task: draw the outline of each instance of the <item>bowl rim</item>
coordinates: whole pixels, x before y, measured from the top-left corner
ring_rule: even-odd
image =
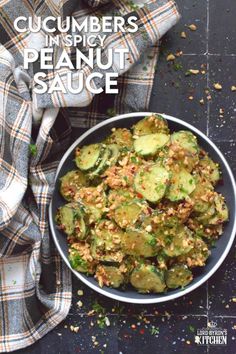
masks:
[[[197,288],[207,281],[217,270],[222,264],[230,250],[234,240],[236,232],[236,217],[234,214],[234,222],[229,241],[224,251],[212,269],[198,281],[191,286],[174,294],[169,294],[164,297],[147,299],[137,299],[129,297],[122,297],[124,296],[110,293],[102,288],[93,284],[88,280],[81,276],[81,274],[72,268],[67,257],[66,257],[59,244],[54,228],[52,208],[52,199],[49,208],[49,223],[53,238],[58,251],[64,261],[74,275],[90,288],[99,293],[114,300],[116,300],[128,303],[139,304],[149,304],[166,302],[183,296],[189,293]],[[234,193],[235,209],[236,207],[236,186],[234,177],[230,167],[224,156],[214,143],[202,132],[189,123],[180,119],[163,113],[149,112],[136,112],[132,113],[128,113],[119,115],[105,120],[95,125],[80,136],[68,149],[63,156],[58,166],[55,177],[56,182],[59,173],[65,161],[78,144],[93,132],[102,127],[113,122],[134,117],[143,117],[150,116],[154,114],[161,114],[166,119],[170,121],[175,122],[196,133],[204,139],[212,147],[222,160],[230,178],[233,188]]]

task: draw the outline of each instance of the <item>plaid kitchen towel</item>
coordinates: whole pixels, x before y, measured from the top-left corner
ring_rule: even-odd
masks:
[[[113,107],[119,113],[129,110],[147,109],[153,82],[158,40],[178,21],[179,17],[175,2],[171,0],[158,0],[136,5],[132,2],[123,0],[48,0],[44,1],[32,0],[0,0],[0,179],[0,352],[8,352],[30,345],[39,339],[66,317],[71,303],[71,283],[70,272],[64,265],[51,241],[48,228],[48,207],[53,190],[56,167],[70,140],[71,126],[88,127],[105,117],[104,108]],[[139,29],[137,33],[113,33],[107,37],[102,54],[106,56],[107,50],[112,47],[129,48],[129,54],[125,69],[121,71],[116,61],[110,70],[119,74],[119,95],[100,95],[94,98],[85,88],[79,95],[53,93],[32,96],[33,76],[36,69],[33,65],[27,71],[22,68],[24,48],[34,48],[38,50],[44,47],[45,32],[33,33],[17,33],[13,26],[14,19],[19,16],[33,17],[62,16],[74,16],[79,23],[87,16],[95,15],[100,16],[106,14],[121,15],[127,18],[131,13],[136,16]],[[55,74],[59,72],[66,86],[66,70],[47,71],[46,82],[50,83]],[[54,47],[55,61],[62,48]],[[79,79],[75,70],[72,74],[74,84]],[[105,82],[96,80],[94,86],[103,86]],[[87,75],[92,72],[87,66],[82,69]]]

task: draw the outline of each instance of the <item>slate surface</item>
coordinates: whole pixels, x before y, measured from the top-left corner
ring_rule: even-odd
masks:
[[[77,280],[73,278],[73,305],[67,319],[54,330],[33,346],[16,352],[27,354],[68,354],[82,353],[131,354],[156,353],[160,354],[183,353],[236,353],[236,303],[232,301],[236,294],[236,285],[235,278],[236,272],[235,259],[236,251],[234,246],[222,266],[208,282],[187,296],[161,305],[139,306],[123,304],[108,299],[97,294],[83,285]],[[235,157],[236,149],[236,92],[231,92],[230,87],[236,84],[236,28],[235,24],[236,10],[236,3],[231,0],[177,0],[183,17],[178,25],[162,40],[160,60],[157,65],[157,72],[149,111],[157,111],[180,117],[198,127],[214,141],[229,160],[234,173],[236,173],[236,161]],[[194,343],[194,337],[196,330],[206,326],[208,321],[215,321],[219,327],[228,330],[228,347],[216,346],[199,346]],[[103,329],[99,328],[96,322],[98,318],[86,315],[96,301],[104,307],[111,324]],[[166,54],[183,50],[183,55],[176,60],[177,66],[166,62]],[[185,76],[187,69],[202,69],[205,74]],[[219,81],[223,87],[222,91],[215,91],[212,85]],[[70,325],[79,326],[81,330],[76,334],[68,329]],[[186,26],[194,23],[198,29],[194,32],[189,30]],[[76,294],[78,289],[83,289],[84,295],[80,297]],[[212,100],[207,100],[205,90],[209,90]],[[179,37],[182,31],[186,31],[187,39]],[[76,304],[80,299],[84,305],[80,308]],[[219,109],[224,109],[223,117],[220,117]],[[193,100],[189,100],[188,96],[193,96]],[[159,327],[159,333],[153,333]],[[198,102],[203,98],[204,104]]]

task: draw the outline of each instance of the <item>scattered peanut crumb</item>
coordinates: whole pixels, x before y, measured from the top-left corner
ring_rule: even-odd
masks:
[[[236,302],[236,297],[234,297],[233,299],[232,297],[232,302]]]
[[[199,72],[199,70],[197,69],[189,69],[189,72],[194,75],[197,75]]]
[[[171,316],[169,312],[167,311],[165,311],[165,315],[168,317],[170,317]]]
[[[79,296],[83,296],[84,292],[83,294],[83,290],[78,290],[77,293]]]
[[[204,74],[207,72],[205,70],[201,70],[201,73]]]
[[[193,100],[193,96],[189,96],[188,98],[189,100]]]
[[[199,101],[202,106],[204,103],[204,99],[203,98]]]
[[[148,232],[151,232],[152,230],[152,226],[150,225],[146,225],[148,226],[144,229]]]
[[[77,304],[80,308],[83,306],[83,302],[82,301],[78,301]]]
[[[87,314],[89,316],[90,316],[94,315],[95,311],[94,310],[90,310]]]
[[[234,92],[236,91],[236,86],[232,85],[234,86],[231,86],[231,91]]]
[[[213,85],[216,90],[222,90],[222,85],[220,83],[216,83]]]
[[[192,343],[188,340],[186,340],[186,344],[190,345]]]
[[[108,328],[110,325],[110,321],[108,317],[106,315],[105,319],[105,323]]]
[[[167,62],[168,61],[174,61],[175,59],[175,55],[171,53],[166,57]]]
[[[183,51],[177,51],[175,55],[178,57],[182,56],[183,55]]]
[[[224,110],[225,109],[221,108],[220,107],[219,112],[222,116],[224,114]]]
[[[183,37],[185,39],[187,36],[185,32],[183,30],[180,35],[182,39]]]
[[[92,341],[95,347],[96,346],[99,344],[99,343],[96,338],[95,336],[91,336]]]
[[[78,333],[79,329],[80,329],[79,326],[75,326],[71,325],[70,328],[71,332]]]
[[[196,31],[197,30],[197,26],[194,24],[192,24],[187,27],[192,31]]]
[[[210,94],[208,96],[207,94],[207,99],[209,102],[212,98]]]
[[[150,320],[149,320],[145,317],[144,316],[143,320],[145,324],[150,324]]]

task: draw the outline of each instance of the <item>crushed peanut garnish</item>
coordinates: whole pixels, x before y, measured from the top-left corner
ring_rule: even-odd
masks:
[[[197,30],[197,26],[194,24],[192,24],[187,27],[192,31],[196,31]]]
[[[167,62],[168,61],[174,61],[175,59],[175,55],[171,53],[166,57]]]
[[[222,90],[222,85],[219,83],[214,83],[213,87],[217,90]]]

